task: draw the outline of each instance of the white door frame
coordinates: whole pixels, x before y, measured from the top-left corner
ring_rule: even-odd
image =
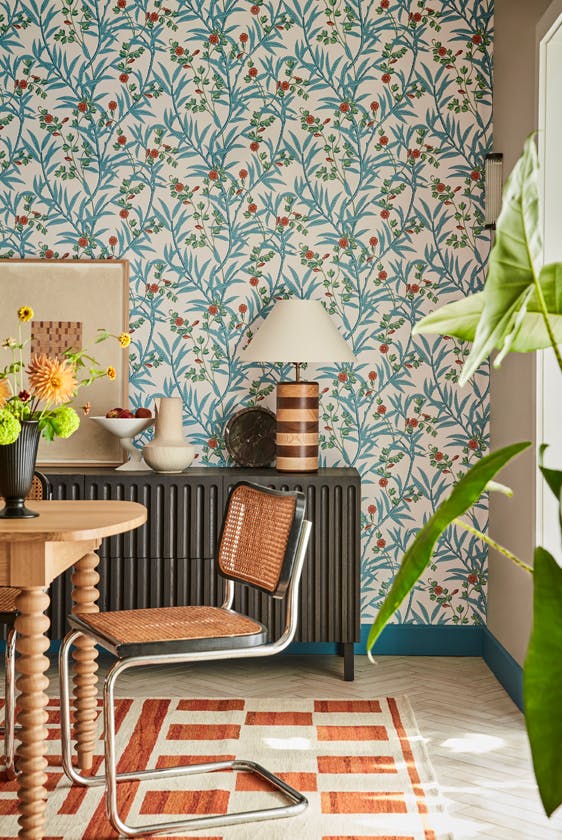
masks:
[[[543,233],[545,262],[562,261],[562,239],[559,232],[562,225],[562,162],[557,160],[562,128],[562,107],[560,103],[562,86],[562,0],[555,0],[537,25],[537,114],[539,159],[541,164],[541,228]],[[560,419],[562,415],[562,385],[561,376],[552,351],[537,353],[536,382],[536,422],[537,444],[548,443],[547,464],[562,470],[562,436],[560,432]],[[561,563],[562,557],[557,503],[539,473],[537,477],[536,508],[536,528],[537,544],[545,546]]]

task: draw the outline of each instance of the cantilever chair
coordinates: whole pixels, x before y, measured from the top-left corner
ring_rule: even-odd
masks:
[[[228,501],[217,554],[218,571],[226,580],[225,597],[222,606],[187,606],[119,611],[69,616],[71,631],[64,640],[60,654],[62,755],[65,772],[75,782],[82,785],[105,785],[108,816],[114,828],[122,835],[129,837],[211,827],[290,816],[302,812],[309,804],[303,795],[253,760],[239,759],[154,770],[116,773],[114,688],[117,677],[131,667],[267,656],[281,652],[294,637],[298,614],[298,589],[312,523],[304,520],[305,496],[300,492],[279,492],[241,481],[232,489]],[[284,796],[286,804],[264,809],[184,819],[142,826],[128,825],[118,814],[117,786],[119,782],[208,772],[217,770],[241,770],[251,772],[266,780]],[[69,681],[69,653],[72,645],[82,633],[117,657],[104,682],[104,718],[105,776],[82,776],[72,764]],[[278,639],[269,641],[267,628],[258,621],[232,609],[235,582],[262,590],[272,598],[286,598],[286,626]]]
[[[17,614],[16,599],[19,593],[19,589],[11,587],[0,587],[0,623],[8,626],[5,653],[5,701],[3,734],[4,738],[4,754],[3,759],[7,776],[12,779],[15,775],[14,759],[15,749],[15,668],[16,646],[16,633],[14,625]],[[28,499],[42,500],[49,498],[48,481],[42,473],[35,471]]]

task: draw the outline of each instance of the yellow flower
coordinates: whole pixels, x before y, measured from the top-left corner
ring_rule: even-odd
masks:
[[[7,379],[0,379],[0,409],[4,406],[7,400],[11,395],[11,390],[10,385]]]
[[[106,371],[106,374],[109,379],[113,381],[116,377],[116,373],[115,369],[111,366],[109,366]]]
[[[122,348],[126,348],[130,345],[131,341],[130,335],[127,333],[122,333],[118,336],[118,340]]]
[[[32,319],[34,315],[34,312],[32,308],[28,306],[23,306],[18,309],[17,316],[18,314],[18,319],[22,322],[26,322]]]
[[[37,354],[32,357],[27,370],[30,387],[34,396],[51,404],[60,405],[70,400],[74,394],[77,386],[74,370],[67,360],[61,360],[48,357],[44,354]]]

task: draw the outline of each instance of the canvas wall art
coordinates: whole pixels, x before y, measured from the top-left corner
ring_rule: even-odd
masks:
[[[112,366],[116,372],[115,380],[103,376],[80,392],[74,404],[79,414],[86,401],[91,404],[91,415],[104,414],[108,409],[128,404],[128,354],[114,341],[95,343],[100,327],[117,336],[128,329],[128,262],[124,260],[114,261],[47,261],[31,260],[0,261],[0,335],[12,335],[17,321],[16,312],[21,305],[30,305],[35,313],[29,325],[31,341],[26,348],[28,358],[36,352],[59,356],[66,348],[84,349],[91,353],[102,369]],[[70,438],[49,442],[41,439],[37,463],[42,466],[59,464],[78,465],[108,465],[121,463],[123,459],[119,441],[83,415],[80,427]]]

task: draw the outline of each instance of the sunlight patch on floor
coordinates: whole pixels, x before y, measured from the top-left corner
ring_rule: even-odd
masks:
[[[483,754],[504,748],[506,744],[505,740],[496,736],[492,736],[479,733],[467,733],[461,737],[455,738],[450,738],[442,742],[441,746],[449,750],[453,753],[464,753]]]

